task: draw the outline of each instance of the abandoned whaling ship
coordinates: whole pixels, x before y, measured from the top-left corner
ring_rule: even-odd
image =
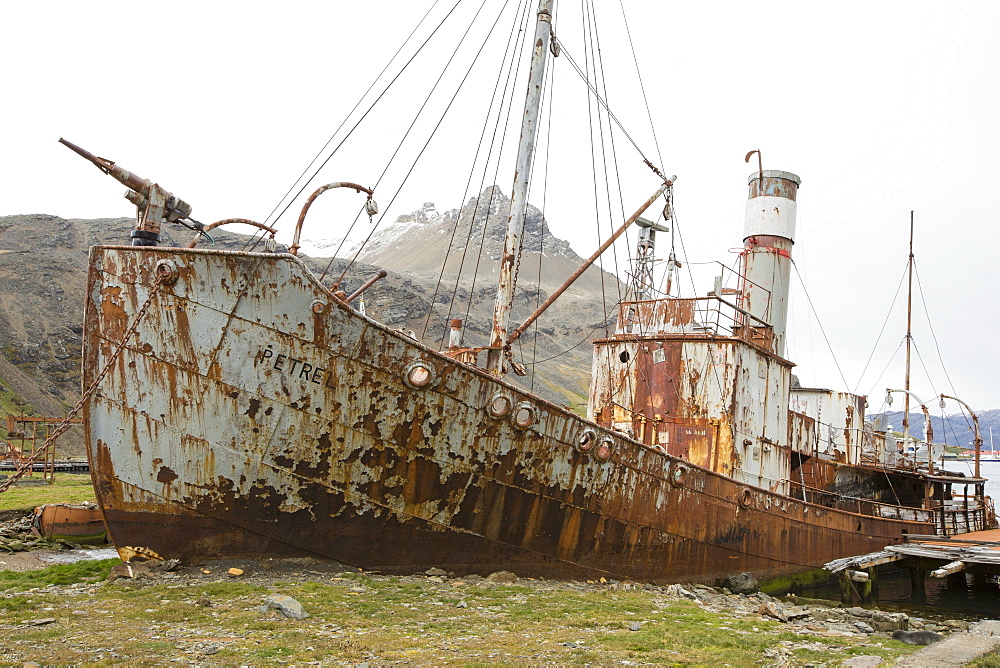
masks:
[[[596,341],[587,418],[505,381],[508,372],[521,372],[510,346],[562,291],[557,289],[522,326],[509,327],[547,59],[564,49],[552,27],[551,0],[541,0],[529,38],[532,58],[491,338],[487,345],[464,348],[458,335],[443,351],[380,323],[354,306],[357,296],[324,285],[297,255],[302,220],[316,194],[336,185],[367,193],[368,214],[377,211],[369,189],[350,182],[325,185],[305,204],[290,252],[275,252],[273,228],[258,222],[272,243],[259,253],[158,246],[160,225],[179,222],[205,234],[210,228],[192,220],[190,206],[151,182],[65,142],[128,187],[139,214],[131,245],[92,248],[85,315],[85,430],[96,493],[114,544],[189,562],[214,556],[318,556],[384,572],[411,572],[437,566],[462,574],[508,569],[524,576],[617,578],[656,582],[709,581],[742,570],[762,576],[795,575],[839,557],[870,552],[915,534],[947,534],[988,528],[996,523],[982,479],[938,470],[899,451],[894,436],[865,421],[865,397],[796,386],[785,350],[788,288],[800,177],[787,172],[760,169],[750,176],[738,285],[691,299],[655,291],[650,282],[656,233],[669,223],[673,182],[654,167],[656,190],[588,262],[592,262],[633,222],[640,231],[632,291],[617,306],[617,326]],[[665,203],[662,223],[639,217],[660,199]]]

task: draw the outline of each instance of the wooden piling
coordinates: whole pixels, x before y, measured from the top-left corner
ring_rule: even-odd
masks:
[[[852,582],[851,582],[850,578],[845,575],[839,579],[840,587],[840,593],[841,601],[844,605],[849,606],[853,604]]]
[[[879,595],[879,580],[877,567],[873,566],[865,569],[869,576],[870,591],[870,595],[873,600],[878,601]]]

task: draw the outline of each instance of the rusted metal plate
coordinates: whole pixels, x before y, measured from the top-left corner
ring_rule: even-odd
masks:
[[[657,582],[710,581],[729,573],[790,574],[899,541],[904,532],[929,532],[927,523],[879,518],[824,507],[746,485],[778,475],[779,466],[788,467],[787,410],[747,415],[738,407],[788,392],[789,364],[737,340],[686,342],[679,346],[675,425],[717,419],[716,448],[733,468],[733,478],[707,470],[557,407],[394,332],[334,301],[294,256],[158,248],[94,248],[88,286],[85,384],[93,381],[150,292],[157,261],[175,262],[179,281],[161,291],[87,408],[85,420],[94,484],[115,545],[146,547],[165,557],[194,561],[212,556],[318,555],[385,572],[408,572],[434,565],[461,572],[487,572],[501,568],[548,577],[610,576]],[[489,410],[498,394],[530,407],[528,425],[514,425],[515,411],[497,418]],[[581,452],[576,445],[588,429],[608,448]],[[408,381],[416,363],[429,371],[432,380],[419,387]],[[760,459],[732,435],[750,434]]]
[[[790,410],[809,416],[814,416],[816,451],[854,465],[862,464],[862,453],[865,397],[850,393],[811,388],[793,388],[790,395]],[[880,463],[886,463],[883,459]]]
[[[797,175],[788,172],[777,170],[763,170],[763,179],[756,173],[748,176],[749,194],[749,200],[761,197],[779,197],[795,201],[801,180]]]
[[[93,506],[78,506],[63,504],[48,504],[34,508],[32,527],[40,536],[51,539],[58,539],[81,544],[101,544],[107,540],[107,532],[100,509]]]

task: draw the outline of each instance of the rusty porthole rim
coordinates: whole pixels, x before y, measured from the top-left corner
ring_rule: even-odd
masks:
[[[534,405],[528,401],[521,401],[509,412],[512,416],[512,422],[514,427],[520,430],[527,430],[537,422],[537,411]],[[523,424],[518,421],[517,417],[522,410],[527,410],[529,413],[529,420]]]
[[[321,314],[325,312],[328,307],[327,302],[317,299],[312,302],[311,309],[313,313],[317,314]]]
[[[611,457],[614,451],[614,440],[608,437],[606,437],[599,440],[593,450],[594,456],[600,461],[608,461]],[[606,448],[607,454],[602,456],[601,453],[602,447]]]
[[[420,390],[426,389],[434,384],[437,379],[436,369],[432,363],[423,359],[412,360],[406,367],[403,376],[404,383],[409,387]],[[424,382],[420,384],[414,382],[411,377],[412,373],[419,368],[424,368],[428,373],[428,379]]]
[[[486,410],[489,416],[495,419],[500,420],[505,418],[513,413],[515,404],[512,397],[509,393],[499,390],[491,394],[486,406]],[[499,399],[503,399],[507,406],[506,410],[498,413],[494,409],[494,403]]]
[[[669,481],[673,486],[678,487],[683,486],[690,471],[688,466],[680,462],[673,462],[669,472]]]
[[[575,440],[574,445],[575,449],[582,453],[587,453],[591,451],[597,443],[598,437],[597,433],[594,429],[586,428],[579,432]]]
[[[176,284],[179,278],[179,272],[178,267],[175,261],[171,259],[161,259],[155,263],[153,271],[154,277],[160,284],[170,286]]]
[[[751,488],[747,487],[743,487],[739,493],[739,504],[744,507],[748,508],[753,505],[754,496],[754,492]]]

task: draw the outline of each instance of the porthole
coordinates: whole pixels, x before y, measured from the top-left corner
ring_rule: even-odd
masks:
[[[675,486],[682,486],[687,478],[689,471],[688,467],[683,464],[678,463],[674,463],[671,467],[669,475],[669,482]]]
[[[535,407],[529,402],[525,401],[518,404],[514,413],[514,426],[523,430],[527,429],[535,423],[537,417]]]
[[[404,378],[407,385],[416,389],[421,389],[427,387],[434,381],[435,377],[433,366],[428,363],[421,360],[417,360],[409,364],[406,370]]]
[[[592,450],[597,440],[597,433],[592,429],[587,428],[581,431],[577,437],[576,442],[576,449],[585,453]]]
[[[624,350],[619,354],[619,358],[622,363],[626,363],[630,360],[630,355],[628,351]]]
[[[501,419],[510,414],[513,408],[513,401],[510,396],[502,392],[495,392],[487,405],[488,414],[497,419]]]
[[[604,461],[608,460],[612,455],[614,443],[611,439],[605,438],[598,443],[595,451],[595,455],[599,460]]]
[[[164,285],[173,285],[177,282],[179,275],[177,266],[173,260],[164,259],[157,262],[154,269],[157,280]]]
[[[325,311],[327,306],[325,302],[320,300],[316,300],[312,302],[312,312],[316,314],[320,314]]]

